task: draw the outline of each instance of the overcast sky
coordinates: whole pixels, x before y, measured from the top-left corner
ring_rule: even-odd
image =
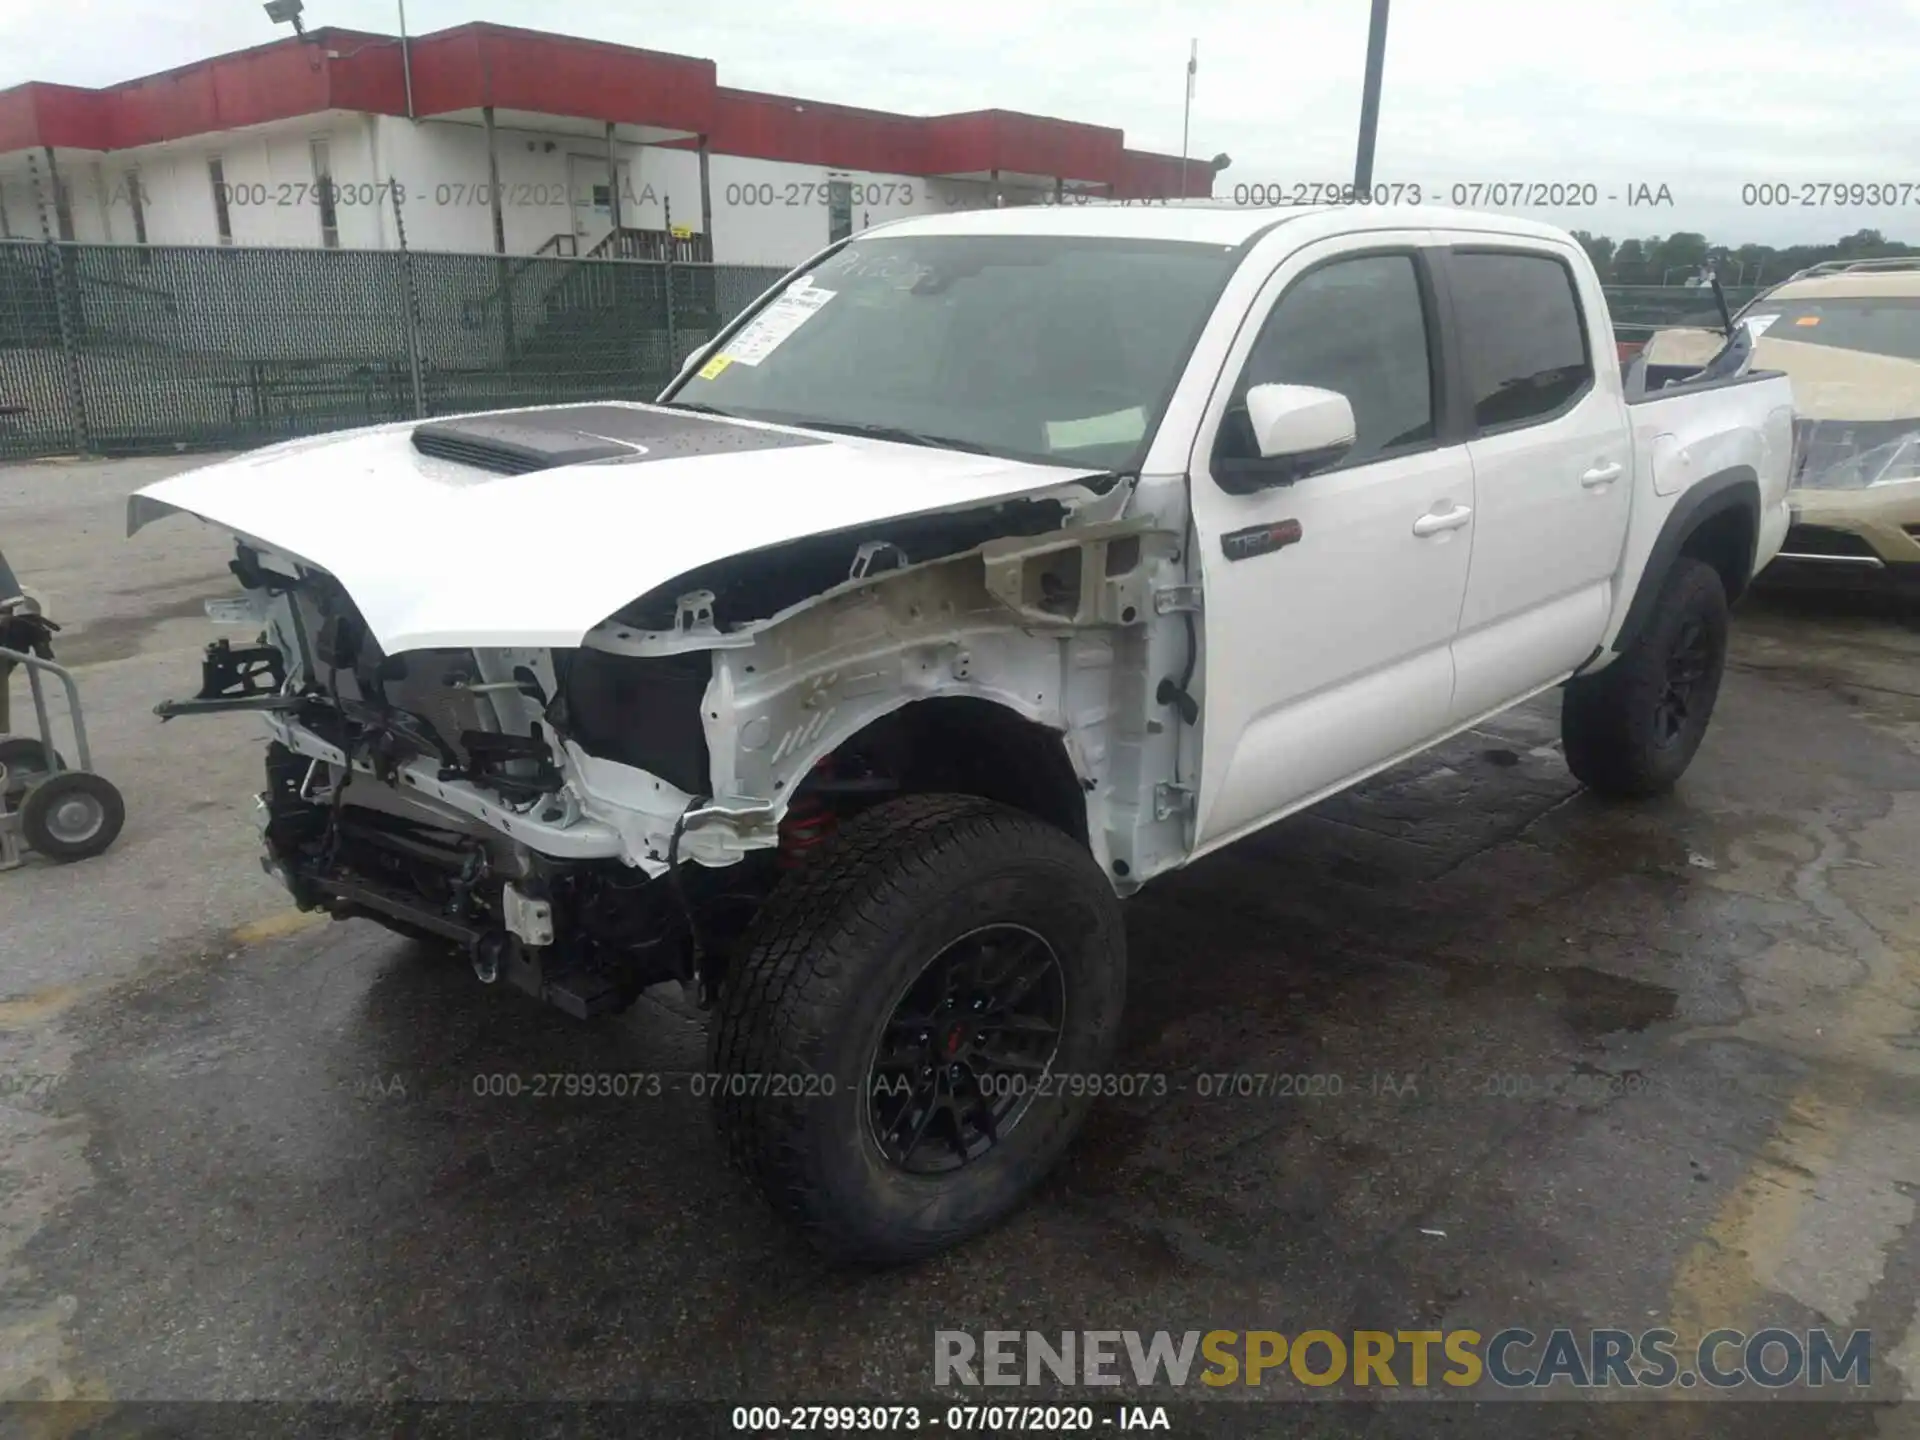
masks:
[[[1898,240],[1920,241],[1920,0],[1654,0],[1629,7],[1564,0],[1396,0],[1389,39],[1375,179],[1437,188],[1479,181],[1574,182],[1598,187],[1597,208],[1529,211],[1544,219],[1617,237],[1699,229],[1716,242],[1822,240],[1869,225]],[[631,6],[595,0],[410,0],[407,27],[416,34],[480,19],[713,58],[722,84],[913,113],[999,107],[1122,127],[1131,146],[1179,153],[1187,42],[1201,45],[1190,152],[1233,156],[1215,194],[1253,183],[1350,179],[1369,11],[1368,0],[1057,0],[1016,5],[874,3],[846,0]],[[0,0],[0,88],[29,79],[99,86],[268,40],[278,33],[252,0]],[[1884,182],[1907,188],[1904,207],[1743,206],[1742,183]],[[308,22],[396,32],[395,5],[374,0],[307,0]],[[1627,209],[1625,196],[1637,185],[1669,187],[1673,205]]]

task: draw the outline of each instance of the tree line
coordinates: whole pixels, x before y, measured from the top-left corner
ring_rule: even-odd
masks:
[[[1829,261],[1920,255],[1920,248],[1887,239],[1877,230],[1863,229],[1835,241],[1779,247],[1751,243],[1737,246],[1715,244],[1696,231],[1618,241],[1579,230],[1571,232],[1586,250],[1606,285],[1682,285],[1710,268],[1726,286],[1777,284],[1802,268]]]

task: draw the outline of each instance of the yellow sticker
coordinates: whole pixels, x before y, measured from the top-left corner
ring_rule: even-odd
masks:
[[[1816,316],[1805,316],[1797,318],[1794,322],[1795,325],[1800,327],[1817,326],[1820,322],[1820,317]]]
[[[710,380],[715,379],[733,363],[732,356],[721,354],[709,360],[698,372],[700,378]]]

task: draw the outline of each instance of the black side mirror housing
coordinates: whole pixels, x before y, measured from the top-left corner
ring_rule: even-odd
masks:
[[[1350,443],[1287,455],[1270,457],[1229,455],[1222,453],[1223,446],[1217,444],[1210,465],[1210,470],[1216,484],[1229,494],[1246,495],[1290,485],[1337,463],[1351,448]]]

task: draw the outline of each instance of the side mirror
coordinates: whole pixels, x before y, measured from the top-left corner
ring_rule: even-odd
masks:
[[[1341,393],[1315,387],[1276,383],[1253,386],[1246,394],[1246,416],[1258,457],[1220,457],[1214,467],[1216,478],[1230,493],[1246,493],[1294,481],[1336,462],[1353,446],[1357,434],[1351,404]]]

